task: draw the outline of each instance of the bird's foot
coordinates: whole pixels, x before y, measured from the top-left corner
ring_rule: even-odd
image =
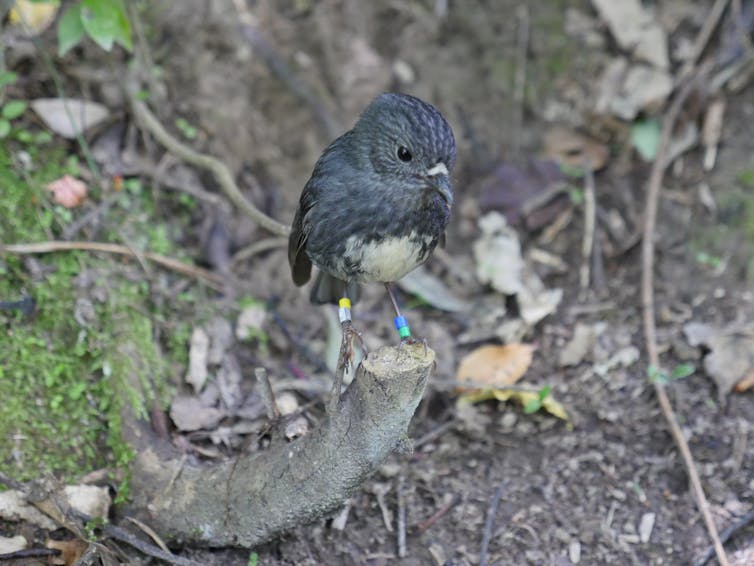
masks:
[[[424,355],[427,355],[428,344],[426,338],[418,339],[411,336],[403,337],[402,336],[399,346],[400,349],[404,346],[408,346],[418,344],[423,344],[424,350]]]
[[[351,320],[343,320],[341,324],[343,335],[335,377],[328,401],[327,406],[328,413],[333,414],[337,408],[340,398],[345,373],[349,368],[353,369],[355,357],[354,346],[354,342],[358,342],[359,346],[366,357],[368,352],[361,335],[353,326]]]

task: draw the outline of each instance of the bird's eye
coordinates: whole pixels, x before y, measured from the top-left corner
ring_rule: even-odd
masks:
[[[412,155],[408,148],[404,146],[399,146],[397,152],[397,156],[400,160],[404,162],[408,162],[412,160]]]

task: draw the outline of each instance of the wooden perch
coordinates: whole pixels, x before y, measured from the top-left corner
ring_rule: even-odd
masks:
[[[407,427],[424,392],[435,358],[434,352],[420,344],[410,346],[386,347],[369,354],[359,367],[354,380],[343,395],[339,409],[312,432],[291,442],[280,441],[263,452],[244,454],[233,460],[210,467],[189,466],[177,455],[159,455],[159,446],[144,442],[145,428],[124,422],[124,432],[137,446],[139,453],[132,467],[132,501],[124,511],[146,522],[169,541],[215,547],[228,546],[255,547],[297,526],[325,516],[343,504],[406,437]]]

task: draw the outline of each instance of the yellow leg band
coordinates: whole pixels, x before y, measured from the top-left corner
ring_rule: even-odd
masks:
[[[351,303],[350,299],[344,297],[339,300],[339,306],[340,308],[351,309]]]

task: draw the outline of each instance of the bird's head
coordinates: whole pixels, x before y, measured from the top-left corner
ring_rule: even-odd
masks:
[[[449,177],[455,162],[456,154],[455,140],[449,124],[435,107],[409,95],[392,93],[378,95],[366,109],[353,129],[353,140],[359,149],[361,159],[368,162],[376,173],[389,179],[390,184],[411,191],[436,190],[450,207],[453,202],[453,193]]]

